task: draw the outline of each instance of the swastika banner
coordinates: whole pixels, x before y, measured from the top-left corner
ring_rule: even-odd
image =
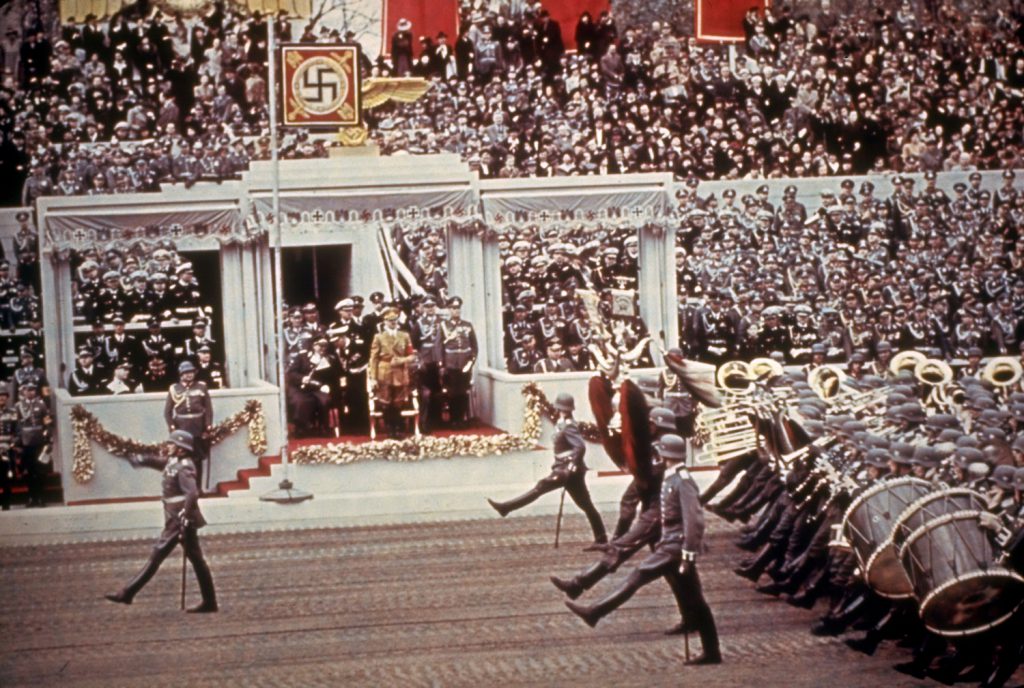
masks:
[[[358,46],[346,44],[285,44],[281,49],[283,107],[282,122],[285,126],[322,127],[359,126],[361,121],[360,83],[358,65]]]
[[[765,8],[771,5],[770,0],[695,0],[695,34],[698,40],[713,42],[737,42],[745,40],[743,19],[748,10],[754,9],[763,14]]]

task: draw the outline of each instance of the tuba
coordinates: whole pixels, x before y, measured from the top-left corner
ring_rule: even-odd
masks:
[[[752,359],[749,364],[749,371],[755,379],[769,379],[780,376],[784,374],[784,369],[782,365],[773,359],[761,357]]]
[[[816,392],[821,398],[827,401],[839,394],[841,385],[843,384],[847,377],[844,371],[837,366],[827,365],[823,365],[812,370],[808,377],[808,383],[812,390]]]
[[[917,365],[928,359],[923,353],[916,351],[910,350],[908,351],[902,351],[898,353],[891,359],[889,367],[890,373],[895,377],[899,375],[903,370],[908,370],[915,373]]]
[[[750,365],[746,362],[741,360],[733,360],[720,365],[716,373],[716,383],[729,396],[738,396],[750,394],[753,390],[752,382],[755,378]]]
[[[1024,375],[1024,369],[1021,364],[1016,358],[1009,356],[999,356],[991,359],[981,372],[981,379],[986,381],[998,388],[1006,390],[1016,385]]]
[[[947,399],[949,389],[954,377],[953,370],[946,362],[939,359],[925,359],[916,364],[914,371],[915,378],[930,390],[924,403],[928,406],[953,410],[951,403]]]

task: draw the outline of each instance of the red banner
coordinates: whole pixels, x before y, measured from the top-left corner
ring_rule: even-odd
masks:
[[[742,41],[746,38],[743,27],[743,18],[750,9],[757,9],[761,14],[771,4],[769,0],[695,0],[695,34],[698,40],[714,42],[735,42]]]
[[[418,56],[420,51],[419,36],[428,36],[436,43],[437,33],[445,32],[450,46],[454,46],[458,35],[459,21],[459,0],[385,0],[382,15],[382,53],[389,55],[391,50],[391,39],[398,29],[398,23],[404,19],[411,23],[409,30],[413,36],[413,52]]]
[[[568,50],[576,50],[575,34],[576,27],[580,17],[584,11],[589,11],[595,27],[600,13],[609,10],[609,0],[561,0],[557,2],[543,2],[543,8],[547,9],[552,19],[558,23],[560,27],[564,46]]]
[[[358,65],[358,49],[355,45],[287,44],[281,47],[282,81],[282,92],[284,99],[282,124],[286,126],[355,126],[360,124],[361,118],[360,85]]]

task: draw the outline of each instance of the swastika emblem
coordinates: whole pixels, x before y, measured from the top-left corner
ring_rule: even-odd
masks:
[[[324,115],[336,111],[345,101],[348,95],[349,80],[341,65],[337,61],[326,56],[317,56],[304,60],[292,77],[292,93],[310,115]]]

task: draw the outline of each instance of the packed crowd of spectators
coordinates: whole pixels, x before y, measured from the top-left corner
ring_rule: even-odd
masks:
[[[767,184],[737,199],[735,191],[703,195],[696,184],[683,186],[678,198],[681,217],[676,254],[681,339],[692,355],[711,361],[774,355],[787,363],[834,362],[871,360],[884,351],[917,350],[931,356],[962,361],[1000,355],[1018,356],[1024,339],[1024,195],[1015,185],[1015,173],[1004,171],[1000,188],[983,189],[981,175],[973,172],[966,183],[956,183],[950,194],[938,187],[933,174],[927,174],[922,189],[910,177],[894,178],[894,193],[886,199],[876,196],[872,182],[845,180],[821,195],[820,206],[810,211],[797,200],[798,187],[789,185],[777,207],[770,203]]]
[[[477,15],[467,18],[453,47],[443,38],[420,37],[426,57],[403,61],[398,70],[437,79],[422,101],[398,107],[377,123],[376,137],[386,153],[456,152],[479,168],[484,177],[552,176],[668,170],[680,178],[732,178],[841,175],[884,170],[906,172],[1020,167],[1024,70],[1020,10],[992,7],[987,14],[962,15],[945,3],[934,16],[918,12],[906,3],[892,12],[872,3],[844,16],[824,15],[815,23],[784,6],[746,17],[747,47],[733,65],[723,47],[703,45],[661,23],[635,27],[617,26],[613,15],[582,16],[574,33],[580,51],[568,54],[558,25],[535,7],[519,17]]]
[[[954,170],[1020,167],[1024,74],[1020,12],[999,8],[966,17],[944,4],[934,16],[903,6],[893,11],[871,5],[845,16],[795,17],[787,6],[747,19],[747,45],[733,66],[723,48],[700,44],[663,23],[623,28],[611,14],[582,15],[574,33],[579,52],[567,53],[560,27],[539,6],[526,3],[517,15],[465,11],[459,36],[414,36],[414,25],[391,36],[392,56],[361,63],[366,75],[417,74],[435,82],[423,100],[367,112],[368,125],[384,153],[458,152],[486,177],[542,176],[668,170],[681,179],[837,175],[877,171]],[[290,18],[216,3],[204,14],[188,19],[155,11],[142,18],[132,14],[135,4],[111,18],[89,16],[63,25],[59,37],[33,27],[9,29],[3,43],[3,78],[0,87],[0,150],[8,201],[29,204],[40,195],[147,191],[163,183],[231,179],[253,160],[269,158],[266,68],[268,21],[273,21],[280,40],[327,41],[351,38],[313,25],[294,37]],[[300,131],[283,137],[283,157],[325,157],[325,142]]]
[[[178,251],[171,240],[163,240],[154,245],[142,242],[129,247],[85,250],[72,256],[72,302],[77,335],[76,364],[67,376],[66,387],[73,396],[144,392],[165,392],[176,379],[179,366],[186,360],[196,366],[196,378],[212,389],[227,387],[227,379],[222,360],[223,350],[213,336],[219,325],[212,316],[218,296],[201,287],[192,262]]]
[[[507,371],[519,374],[550,373],[595,370],[602,366],[621,365],[625,367],[651,365],[647,328],[638,312],[639,236],[635,230],[627,228],[605,229],[591,232],[577,226],[552,234],[532,224],[498,234],[498,245],[502,260],[504,347]]]

